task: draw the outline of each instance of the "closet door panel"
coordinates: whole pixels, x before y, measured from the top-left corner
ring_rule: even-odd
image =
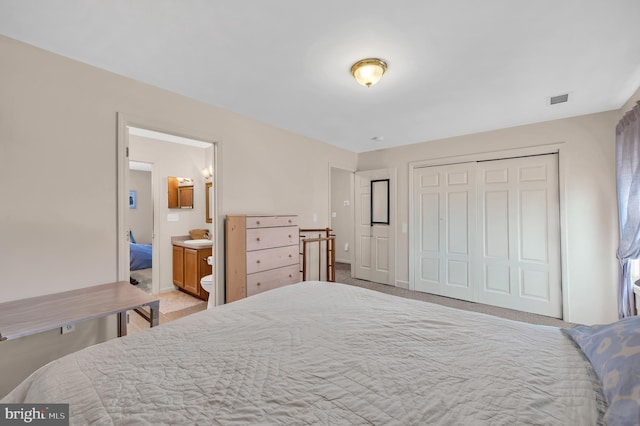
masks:
[[[465,191],[463,192],[455,192],[447,194],[447,253],[450,255],[469,255],[468,227],[469,217],[468,213],[469,203],[469,193]]]
[[[469,301],[474,299],[471,273],[473,266],[475,231],[476,188],[476,163],[464,163],[445,167],[446,173],[445,184],[443,188],[443,197],[446,201],[445,206],[446,211],[441,215],[441,227],[445,227],[446,241],[442,255],[445,274],[445,281],[440,294],[446,296]]]
[[[482,281],[479,286],[478,302],[544,315],[562,318],[560,258],[559,201],[558,189],[557,154],[491,161],[479,163],[479,174],[482,178],[478,186],[480,205],[478,211],[483,240],[478,242],[481,247],[478,262]],[[501,174],[507,179],[496,179]]]
[[[507,190],[502,190],[498,191],[485,191],[483,200],[486,213],[484,216],[483,231],[482,235],[484,239],[483,250],[484,256],[497,260],[507,260],[509,253],[509,230],[508,226],[509,208],[509,194]]]
[[[418,259],[415,263],[417,269],[415,286],[416,290],[472,301],[472,260],[474,251],[475,215],[475,163],[457,164],[459,165],[428,167],[416,170],[414,176],[414,201],[414,215],[417,226],[416,250],[415,255]]]
[[[548,194],[545,189],[537,189],[535,190],[522,190],[519,195],[520,201],[519,241],[520,243],[520,260],[523,261],[544,263],[548,261],[547,247],[549,243],[548,238],[548,231],[547,214],[548,206],[547,200]]]
[[[415,289],[424,292],[440,294],[442,284],[444,280],[441,274],[442,267],[441,262],[442,257],[441,248],[443,238],[440,232],[445,229],[441,227],[441,213],[444,209],[441,202],[443,195],[442,183],[445,169],[437,167],[429,167],[414,170],[414,214],[416,226],[416,232],[414,256],[416,256],[415,263],[417,270],[415,274]]]
[[[484,260],[481,270],[479,282],[482,291],[489,293],[496,293],[507,297],[512,293],[511,282],[511,269],[509,263],[509,253],[510,249],[509,228],[510,197],[509,192],[505,186],[507,182],[508,170],[503,168],[498,170],[491,170],[487,173],[480,172],[483,177],[482,182],[492,182],[490,190],[480,191],[479,209],[485,213],[479,218],[480,224],[479,257]],[[499,175],[501,179],[491,179]]]
[[[439,249],[440,231],[440,222],[439,218],[440,204],[440,198],[438,193],[428,193],[424,194],[420,194],[419,212],[420,216],[419,226],[420,230],[420,251],[425,252],[438,253]]]

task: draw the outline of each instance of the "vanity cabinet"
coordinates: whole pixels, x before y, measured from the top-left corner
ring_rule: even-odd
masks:
[[[300,281],[299,252],[299,229],[297,216],[262,216],[226,215],[225,229],[226,303],[230,302],[265,291]]]
[[[212,274],[212,266],[207,264],[207,258],[212,255],[212,248],[189,248],[174,244],[173,247],[173,283],[182,290],[194,296],[208,301],[209,293],[203,289],[200,284],[201,277]]]

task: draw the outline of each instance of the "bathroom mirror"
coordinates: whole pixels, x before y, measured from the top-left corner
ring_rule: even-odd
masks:
[[[378,180],[371,180],[371,192],[370,201],[371,203],[370,208],[371,216],[370,221],[371,225],[376,224],[382,224],[389,225],[389,215],[390,211],[389,200],[389,179],[382,179]]]
[[[169,176],[168,178],[168,208],[193,208],[193,188],[194,182],[193,178],[185,178]]]
[[[213,206],[212,203],[214,199],[213,187],[211,182],[205,182],[205,194],[206,202],[205,200],[206,208],[206,223],[212,223]]]

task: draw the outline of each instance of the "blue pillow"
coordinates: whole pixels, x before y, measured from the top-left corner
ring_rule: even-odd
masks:
[[[608,325],[580,326],[573,328],[562,329],[563,333],[573,340],[589,360],[600,380],[608,406],[605,418],[607,425],[640,425],[640,316],[626,318]]]
[[[130,239],[130,243],[136,244],[136,242],[133,235],[131,229],[129,232]]]

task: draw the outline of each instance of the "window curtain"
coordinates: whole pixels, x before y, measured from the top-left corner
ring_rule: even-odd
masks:
[[[640,100],[633,109],[625,114],[616,127],[616,164],[617,186],[620,232],[620,243],[617,253],[617,257],[620,263],[620,277],[618,299],[620,318],[635,315],[634,293],[633,288],[634,284],[631,279],[631,260],[640,258]]]

